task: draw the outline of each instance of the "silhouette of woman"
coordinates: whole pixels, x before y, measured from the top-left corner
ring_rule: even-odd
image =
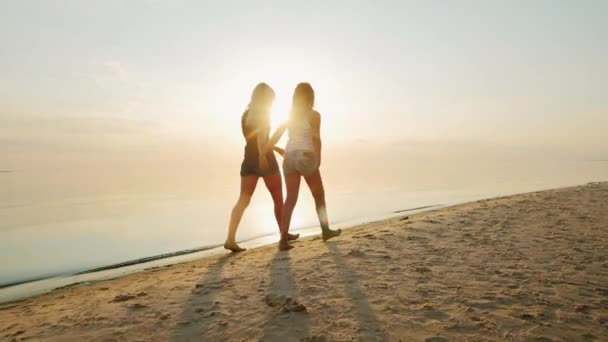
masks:
[[[264,83],[259,83],[253,90],[250,102],[241,119],[242,132],[246,142],[243,161],[240,169],[241,183],[239,198],[231,213],[227,237],[224,248],[233,252],[240,252],[245,250],[236,243],[236,232],[244,212],[249,204],[260,177],[264,179],[265,184],[272,197],[274,204],[274,215],[279,227],[283,205],[282,182],[277,161],[272,150],[268,148],[270,124],[270,111],[275,98],[275,94],[271,87]],[[298,239],[299,235],[289,235],[285,238],[292,240]]]
[[[298,199],[301,178],[304,178],[313,196],[318,217],[322,232],[322,236],[324,241],[341,234],[341,230],[330,230],[328,223],[324,188],[319,168],[321,161],[321,144],[320,131],[321,117],[319,113],[313,109],[315,97],[313,88],[307,83],[299,83],[295,89],[292,101],[292,106],[287,123],[281,126],[273,135],[268,145],[269,149],[275,145],[287,128],[289,133],[289,139],[284,152],[283,171],[286,184],[287,194],[280,223],[281,237],[279,244],[280,250],[287,250],[293,247],[289,244],[290,236],[288,232],[292,214]]]

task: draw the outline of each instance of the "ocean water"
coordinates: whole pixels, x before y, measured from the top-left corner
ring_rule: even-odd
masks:
[[[102,168],[94,164],[65,167],[23,169],[0,173],[0,286],[83,271],[142,258],[191,249],[217,246],[224,241],[231,208],[238,197],[239,181],[238,170],[240,159],[234,158],[228,163],[192,163],[189,167],[174,163],[164,168],[154,168],[144,163]],[[501,157],[483,158],[474,154],[457,156],[422,152],[413,154],[402,151],[380,154],[359,149],[357,153],[329,152],[324,158],[322,169],[326,188],[329,218],[334,227],[343,226],[352,221],[392,214],[396,211],[431,205],[444,205],[491,197],[608,180],[608,162],[561,158]],[[278,228],[273,216],[270,196],[260,180],[250,207],[246,211],[237,235],[240,241],[278,234]],[[303,181],[299,201],[293,219],[292,230],[316,227],[317,221],[311,197]]]

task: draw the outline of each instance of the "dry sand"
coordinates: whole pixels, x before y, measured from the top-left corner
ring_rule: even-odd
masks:
[[[377,341],[496,341],[500,340],[535,341],[608,341],[608,182],[481,201],[398,219],[364,225],[344,232],[342,237],[327,243],[315,238],[296,243],[297,248],[287,252],[278,252],[275,246],[155,269],[117,279],[65,288],[46,295],[0,307],[0,340],[101,341]]]

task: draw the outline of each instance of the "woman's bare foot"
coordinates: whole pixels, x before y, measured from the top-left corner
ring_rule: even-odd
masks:
[[[288,236],[288,241],[293,241],[298,239],[300,235],[301,234],[293,234],[289,233]]]
[[[323,241],[326,241],[334,237],[341,235],[342,229],[332,230],[328,228],[327,229],[323,229],[322,234]]]
[[[282,239],[279,242],[279,246],[278,244],[279,250],[285,251],[286,250],[288,250],[294,248],[293,246],[289,244],[289,241]]]
[[[224,245],[224,249],[229,250],[234,253],[242,252],[246,250],[246,248],[242,248],[235,242],[226,242]]]

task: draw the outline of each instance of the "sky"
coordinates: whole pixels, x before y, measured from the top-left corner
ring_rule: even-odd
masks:
[[[0,150],[9,160],[7,167],[19,167],[23,159],[52,160],[60,153],[98,149],[109,151],[148,146],[165,146],[166,155],[187,145],[209,150],[241,148],[240,116],[256,83],[264,80],[277,91],[274,116],[277,122],[286,115],[293,87],[300,81],[310,81],[317,93],[317,108],[323,117],[322,135],[330,145],[369,144],[390,151],[397,143],[420,142],[526,146],[583,155],[587,158],[608,158],[608,43],[608,1],[341,1],[179,1],[143,0],[121,1],[49,1],[7,0],[0,2]]]

